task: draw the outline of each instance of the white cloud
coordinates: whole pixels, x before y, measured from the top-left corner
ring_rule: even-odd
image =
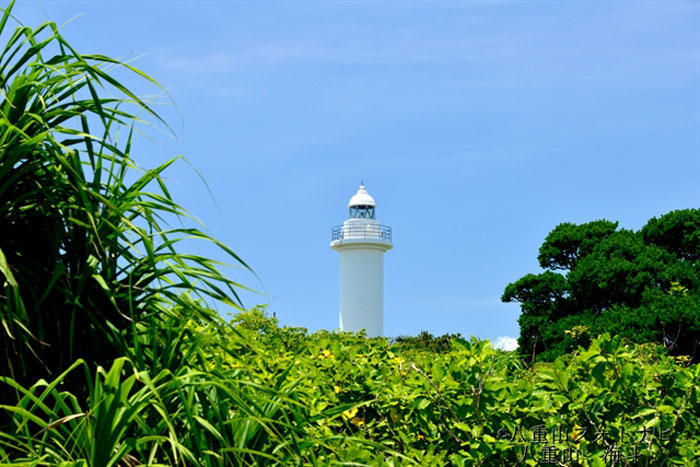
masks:
[[[517,339],[513,337],[507,336],[499,336],[493,345],[495,348],[507,351],[511,351],[516,350],[518,346]]]

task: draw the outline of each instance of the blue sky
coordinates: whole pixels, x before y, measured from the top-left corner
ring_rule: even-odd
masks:
[[[80,14],[61,31],[79,51],[127,59],[163,84],[175,104],[159,95],[157,108],[171,125],[178,139],[153,131],[138,140],[131,154],[147,168],[183,154],[206,179],[217,205],[191,167],[181,161],[170,170],[168,180],[177,198],[253,267],[270,296],[245,294],[246,305],[267,302],[283,324],[332,329],[338,326],[338,254],[329,248],[331,227],[345,220],[347,202],[362,178],[378,204],[377,219],[393,227],[395,248],[385,255],[385,335],[456,332],[486,338],[518,335],[518,306],[499,302],[504,286],[525,274],[538,271],[536,253],[545,235],[559,223],[611,219],[628,228],[640,228],[649,218],[675,209],[697,207],[700,191],[700,7],[693,1],[458,2],[378,1],[200,2],[166,1],[26,1],[17,4],[14,15],[30,26],[49,19],[61,24]],[[261,291],[263,287],[251,275],[236,269],[230,273],[241,282]],[[139,93],[150,96],[155,90],[123,74]]]

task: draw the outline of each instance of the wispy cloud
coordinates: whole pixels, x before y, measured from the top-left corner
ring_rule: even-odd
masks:
[[[328,54],[327,50],[314,44],[298,43],[265,43],[240,46],[232,45],[225,48],[229,49],[233,48],[233,51],[216,51],[199,54],[174,54],[171,50],[163,51],[155,55],[161,66],[170,69],[191,72],[198,72],[206,74],[214,74],[241,70],[254,65],[279,64],[303,60],[305,61],[326,59]]]
[[[698,59],[698,50],[692,41],[684,48],[672,43],[647,45],[643,48],[615,37],[607,41],[590,41],[591,34],[600,32],[581,25],[578,30],[554,37],[555,32],[512,31],[511,35],[488,35],[482,31],[458,36],[448,34],[438,37],[423,37],[404,33],[390,36],[376,36],[367,31],[363,34],[344,34],[326,32],[322,35],[311,39],[293,38],[262,38],[258,41],[225,39],[218,42],[218,49],[210,49],[202,53],[167,47],[153,54],[163,67],[171,69],[212,74],[240,70],[255,66],[269,66],[297,63],[373,65],[403,65],[437,63],[509,64],[516,68],[532,69],[546,65],[548,70],[564,72],[570,70],[580,75],[581,71],[576,65],[581,63],[637,59],[642,63],[661,60],[665,63],[686,63]],[[603,69],[589,71],[596,75],[610,71]]]

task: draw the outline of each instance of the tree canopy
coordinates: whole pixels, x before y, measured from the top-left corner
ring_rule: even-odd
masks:
[[[623,336],[635,342],[654,342],[665,345],[673,355],[689,355],[697,362],[700,336],[700,209],[674,210],[650,221],[639,231],[619,229],[617,221],[599,220],[582,224],[562,223],[549,233],[539,250],[538,261],[544,272],[537,274],[528,274],[507,286],[502,297],[503,302],[517,302],[521,304],[519,348],[522,354],[538,359],[551,360],[580,344],[587,344],[591,337],[606,332]]]

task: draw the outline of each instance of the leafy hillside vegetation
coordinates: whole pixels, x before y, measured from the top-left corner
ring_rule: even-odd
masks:
[[[2,407],[13,418],[3,437],[5,460],[29,460],[49,464],[65,461],[84,461],[89,465],[186,464],[190,465],[303,464],[325,465],[350,461],[362,465],[531,465],[550,459],[569,465],[612,465],[613,460],[658,465],[694,465],[700,451],[698,367],[679,364],[659,346],[625,344],[622,339],[603,335],[588,348],[526,369],[515,354],[492,349],[487,341],[453,339],[451,349],[441,353],[351,334],[321,332],[310,335],[298,328],[280,328],[259,309],[239,314],[232,324],[199,324],[193,319],[167,329],[174,345],[167,351],[187,358],[169,369],[141,368],[125,357],[91,374],[84,362],[77,362],[58,378],[23,388],[6,379],[21,397],[16,405]],[[72,372],[86,379],[85,393],[80,395],[62,390],[61,381]]]
[[[259,307],[245,311],[236,294],[241,286],[219,272],[219,263],[186,252],[184,238],[215,243],[235,263],[247,267],[230,248],[188,224],[188,214],[172,199],[160,175],[172,161],[154,169],[142,170],[132,158],[131,138],[139,113],[159,119],[146,103],[115,79],[116,71],[134,73],[156,86],[155,82],[136,69],[102,55],[82,55],[69,46],[51,22],[35,28],[10,28],[10,5],[0,21],[0,31],[7,41],[0,57],[0,267],[0,335],[0,464],[14,465],[134,466],[139,465],[330,465],[506,465],[521,464],[608,465],[616,462],[694,465],[700,451],[698,368],[688,357],[670,355],[665,345],[631,343],[624,336],[604,334],[547,362],[532,363],[516,353],[494,350],[487,341],[465,340],[457,336],[402,338],[394,342],[345,333],[307,333],[304,329],[281,327]],[[232,306],[240,312],[228,322],[210,308],[215,303]],[[676,277],[679,296],[692,287]]]

